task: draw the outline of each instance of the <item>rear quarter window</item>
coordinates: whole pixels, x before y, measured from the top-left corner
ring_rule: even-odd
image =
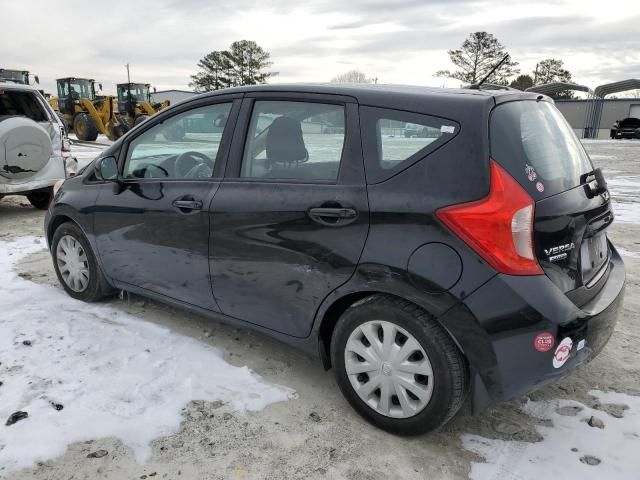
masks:
[[[4,90],[0,87],[0,118],[10,116],[23,116],[37,122],[41,122],[50,121],[44,107],[33,92],[8,89]]]
[[[580,185],[580,177],[593,170],[591,162],[583,147],[562,115],[552,103],[532,100],[511,102],[496,106],[491,114],[490,128],[491,156],[519,182],[534,199],[541,199],[570,189]]]
[[[361,106],[360,113],[364,152],[366,160],[367,183],[378,183],[391,177],[427,156],[432,152],[455,137],[460,128],[459,124],[452,120],[439,117],[392,109]]]

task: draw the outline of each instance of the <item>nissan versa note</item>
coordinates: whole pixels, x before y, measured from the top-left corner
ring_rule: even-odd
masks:
[[[57,276],[70,297],[94,302],[116,290],[127,290],[226,321],[254,328],[320,357],[326,368],[333,367],[339,388],[356,411],[373,424],[397,434],[417,434],[438,428],[452,418],[470,393],[474,412],[481,412],[490,402],[513,399],[567,374],[599,353],[611,336],[623,298],[625,275],[622,260],[606,234],[614,218],[606,183],[549,97],[509,90],[451,90],[396,86],[285,85],[238,88],[195,96],[159,113],[130,131],[58,191],[46,217],[46,234]],[[405,136],[406,124],[416,125],[425,135]]]

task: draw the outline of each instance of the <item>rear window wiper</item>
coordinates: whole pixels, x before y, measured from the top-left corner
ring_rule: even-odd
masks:
[[[580,183],[584,185],[585,191],[587,194],[588,198],[592,198],[598,195],[600,195],[608,191],[607,184],[603,174],[600,168],[596,168],[596,169],[592,171],[582,175],[580,178]]]

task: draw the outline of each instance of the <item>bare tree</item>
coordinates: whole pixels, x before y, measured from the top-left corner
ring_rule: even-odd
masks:
[[[372,83],[373,80],[367,77],[365,73],[357,69],[355,69],[341,74],[335,77],[331,81],[331,83],[367,83]]]

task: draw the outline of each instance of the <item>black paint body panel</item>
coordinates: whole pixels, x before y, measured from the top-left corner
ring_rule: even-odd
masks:
[[[463,91],[420,88],[305,85],[248,87],[197,96],[169,107],[135,128],[99,156],[115,155],[121,170],[128,143],[140,133],[179,112],[221,101],[234,100],[234,107],[222,141],[212,178],[184,181],[148,179],[117,183],[96,181],[91,166],[75,178],[66,181],[47,214],[45,224],[48,240],[59,222],[69,219],[79,224],[89,240],[111,285],[164,301],[231,324],[248,326],[326,360],[323,326],[333,321],[327,314],[345,298],[359,298],[372,292],[399,296],[427,310],[447,330],[465,356],[471,370],[477,411],[488,401],[509,399],[561,376],[598,352],[611,334],[624,292],[624,266],[611,245],[607,273],[596,287],[577,302],[569,294],[585,285],[557,280],[549,265],[547,275],[516,277],[500,275],[461,240],[439,222],[434,212],[445,206],[482,199],[489,191],[488,119],[492,109],[501,102],[539,97],[512,91]],[[238,178],[247,127],[254,99],[284,99],[345,104],[347,114],[347,139],[337,182],[300,183],[279,181],[250,181]],[[361,106],[388,108],[453,119],[459,127],[454,139],[381,181],[367,182],[367,164],[375,159],[361,129]],[[604,199],[585,200],[576,192],[567,192],[560,198],[551,198],[536,205],[537,242],[563,240],[544,237],[545,225],[557,220],[568,237],[576,235],[609,206]],[[539,353],[533,347],[533,338],[543,330],[562,338],[586,339],[586,347],[559,370],[550,365],[553,352]],[[307,209],[328,203],[351,206],[358,216],[340,225],[322,225],[311,220]],[[176,211],[171,201],[186,194],[202,200],[203,208],[198,213]]]

